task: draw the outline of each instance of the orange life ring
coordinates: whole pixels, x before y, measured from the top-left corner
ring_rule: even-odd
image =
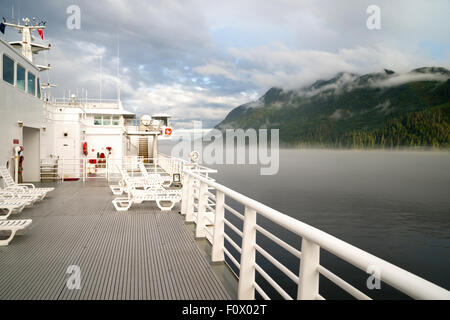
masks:
[[[166,135],[170,136],[172,133],[172,129],[170,128],[165,128],[165,135]]]

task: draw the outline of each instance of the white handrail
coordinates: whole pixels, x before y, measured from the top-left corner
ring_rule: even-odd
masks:
[[[250,244],[244,238],[256,231],[254,223],[254,211],[302,238],[302,254],[301,258],[304,269],[314,274],[317,278],[310,284],[302,283],[302,271],[300,271],[300,283],[299,288],[308,286],[309,293],[299,292],[298,298],[304,297],[315,298],[319,297],[318,288],[319,265],[318,260],[319,249],[323,249],[366,272],[370,268],[376,266],[380,272],[382,281],[411,297],[417,299],[450,299],[449,291],[411,273],[322,231],[284,214],[218,183],[195,172],[184,170],[190,184],[194,180],[213,188],[246,207],[246,213],[251,212],[251,220],[247,220],[247,229],[244,221],[243,243],[242,251],[250,255],[240,257],[246,269],[241,274],[239,281],[245,283],[240,288],[239,298],[247,298],[252,296],[251,286],[253,289],[255,265],[249,266],[248,264],[255,264],[253,260],[255,245],[252,234]],[[188,196],[193,196],[191,192],[186,192],[182,202],[189,202]],[[311,280],[310,275],[307,280]],[[243,275],[247,278],[242,279]]]

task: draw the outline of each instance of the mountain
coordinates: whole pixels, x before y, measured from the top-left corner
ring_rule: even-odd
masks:
[[[401,74],[386,69],[381,72],[362,75],[343,72],[328,80],[320,80],[297,90],[286,91],[280,88],[272,88],[257,100],[240,106],[234,109],[215,127],[221,130],[231,128],[280,129],[280,139],[283,144],[337,147],[378,147],[423,146],[450,147],[450,71],[440,67],[423,67]]]

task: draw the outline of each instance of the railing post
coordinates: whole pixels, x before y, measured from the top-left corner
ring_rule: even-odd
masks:
[[[85,176],[85,180],[87,180],[88,176],[87,170],[88,164],[88,158],[85,158],[85,170],[84,174]]]
[[[255,297],[255,290],[254,286],[255,276],[256,252],[255,250],[256,238],[256,219],[257,215],[255,210],[247,206],[245,208],[243,231],[243,235],[241,253],[239,276],[238,293],[238,300],[253,300]]]
[[[188,181],[187,199],[186,206],[186,222],[193,222],[194,220],[194,188],[193,188],[195,180],[194,177],[190,177]]]
[[[108,162],[109,162],[107,158],[106,157],[105,163],[106,161],[105,165],[106,169],[106,179],[109,183],[109,166]]]
[[[62,169],[62,184],[64,181],[64,158],[60,159],[63,161],[61,161],[62,165],[61,167]]]
[[[87,173],[86,174],[87,166],[86,161],[87,161],[85,157],[82,161],[82,168],[83,166],[82,178],[84,183],[86,181],[86,177]]]
[[[208,188],[208,187],[206,183],[202,182],[200,182],[198,202],[198,208],[196,224],[196,232],[195,236],[198,238],[201,238],[206,236],[206,230],[205,232],[206,224],[206,218],[205,220],[206,213],[206,209],[208,194],[207,196]]]
[[[224,212],[225,194],[217,189],[216,194],[216,203],[215,214],[213,235],[212,248],[212,261],[215,262],[224,261]]]
[[[297,300],[314,300],[318,297],[319,291],[319,273],[318,268],[320,261],[320,246],[316,244],[305,238],[302,239],[300,264],[299,281]]]
[[[181,213],[182,215],[186,215],[189,196],[189,188],[190,182],[189,182],[191,178],[190,177],[188,174],[186,174],[183,183],[182,193],[181,208]]]

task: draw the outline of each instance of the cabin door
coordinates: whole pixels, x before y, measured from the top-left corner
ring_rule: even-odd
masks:
[[[23,127],[23,144],[24,148],[23,155],[24,159],[22,165],[23,170],[22,173],[22,178],[23,182],[40,182],[40,129],[28,127]]]
[[[75,155],[75,144],[73,138],[57,138],[57,155],[59,156],[59,160],[58,167],[59,165],[60,175],[65,179],[71,179],[80,177],[80,161]]]

